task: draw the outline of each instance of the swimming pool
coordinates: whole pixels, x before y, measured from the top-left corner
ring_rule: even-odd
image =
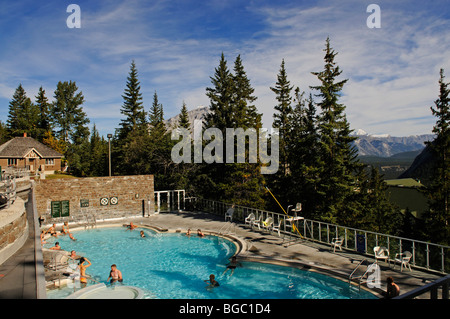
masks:
[[[234,242],[215,236],[200,238],[195,235],[189,237],[181,233],[158,233],[142,227],[129,232],[122,227],[112,227],[72,232],[77,241],[73,241],[67,236],[59,236],[56,240],[52,237],[44,247],[50,248],[57,240],[65,251],[75,250],[79,255],[87,257],[92,263],[86,273],[95,278],[96,282],[106,283],[111,265],[115,263],[124,276],[124,284],[137,287],[143,290],[145,298],[174,299],[340,299],[376,298],[371,293],[351,287],[346,283],[337,279],[317,273],[289,267],[251,262],[242,262],[231,277],[230,271],[223,275],[230,257],[237,251]],[[64,298],[73,292],[74,288],[65,288],[46,292],[50,299]],[[206,290],[204,280],[208,280],[211,273],[215,275],[220,287]],[[139,234],[140,229],[144,231],[146,238],[141,238]]]

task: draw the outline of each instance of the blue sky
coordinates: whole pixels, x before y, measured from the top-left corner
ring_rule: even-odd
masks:
[[[275,95],[269,88],[275,84],[282,58],[285,60],[288,77],[292,84],[309,93],[309,86],[319,85],[317,79],[311,72],[322,70],[325,39],[330,36],[332,47],[339,53],[335,59],[343,71],[341,78],[349,79],[344,88],[341,102],[346,105],[347,117],[353,129],[362,129],[372,134],[386,133],[395,136],[430,133],[435,121],[429,108],[438,96],[439,69],[443,67],[450,82],[450,5],[449,1],[320,1],[217,0],[207,1],[178,0],[144,1],[12,1],[0,0],[0,121],[7,122],[8,103],[20,82],[32,100],[42,85],[51,101],[58,81],[75,81],[85,97],[84,109],[91,121],[91,126],[95,123],[101,134],[113,133],[120,123],[122,98],[131,61],[136,60],[146,111],[150,108],[155,90],[164,107],[165,119],[178,114],[184,100],[189,110],[209,103],[205,93],[223,51],[231,69],[237,54],[241,55],[245,69],[258,97],[256,104],[263,117],[264,127],[271,127],[275,102]],[[381,29],[367,28],[367,6],[372,3],[378,4],[381,10]],[[81,11],[81,28],[67,28],[67,6],[72,3],[79,4]]]

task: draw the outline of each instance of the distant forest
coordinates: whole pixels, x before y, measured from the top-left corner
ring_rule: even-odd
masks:
[[[267,186],[284,207],[301,202],[304,217],[362,229],[449,244],[450,234],[448,199],[450,178],[449,83],[445,83],[442,69],[439,81],[440,93],[431,110],[437,121],[433,131],[437,139],[427,146],[436,160],[426,192],[430,209],[421,221],[401,212],[388,199],[386,193],[387,187],[379,170],[369,161],[359,159],[353,142],[357,137],[353,136],[345,113],[346,107],[340,101],[343,88],[348,80],[339,78],[342,72],[335,59],[337,55],[327,37],[324,49],[324,69],[312,73],[319,81],[320,85],[308,87],[313,92],[307,95],[304,90],[289,81],[284,59],[281,62],[279,72],[274,78],[274,84],[270,89],[278,102],[274,106],[273,125],[279,132],[279,168],[277,174],[263,175],[260,169],[265,164],[260,161],[240,163],[173,163],[170,150],[181,140],[171,140],[171,132],[165,127],[163,105],[159,102],[156,90],[149,108],[144,105],[136,63],[132,60],[122,96],[121,118],[111,139],[112,175],[154,174],[156,189],[185,189],[191,195],[279,212],[279,207],[267,191]],[[79,176],[108,176],[108,140],[99,134],[95,125],[89,127],[90,121],[83,109],[84,97],[74,81],[58,82],[51,102],[42,86],[32,102],[20,83],[9,104],[7,123],[0,122],[0,134],[2,143],[15,136],[21,136],[24,132],[63,154],[71,175]],[[212,85],[206,88],[206,94],[210,101],[210,112],[204,120],[203,129],[216,128],[225,133],[225,128],[262,128],[261,116],[257,108],[257,99],[239,54],[230,67],[223,53],[210,79]],[[180,106],[179,126],[191,130],[185,103]]]

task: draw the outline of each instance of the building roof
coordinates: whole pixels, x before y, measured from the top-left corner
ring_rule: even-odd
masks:
[[[45,145],[30,137],[16,137],[1,145],[0,146],[0,158],[24,158],[28,154],[33,151],[41,158],[61,158],[64,156],[62,154]]]

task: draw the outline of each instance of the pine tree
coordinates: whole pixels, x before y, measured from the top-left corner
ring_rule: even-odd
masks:
[[[86,114],[83,110],[82,105],[84,102],[84,97],[81,91],[77,93],[78,88],[75,82],[70,81],[60,82],[57,85],[54,95],[55,100],[50,107],[50,112],[52,116],[52,123],[56,131],[57,137],[67,143],[71,143],[77,145],[81,144],[85,139],[89,137],[89,129],[86,125],[90,122]]]
[[[315,218],[316,208],[316,192],[320,162],[319,149],[318,151],[319,135],[317,125],[317,118],[315,105],[311,93],[307,100],[303,98],[304,94],[298,87],[295,90],[295,104],[293,112],[291,129],[288,138],[288,142],[289,156],[288,161],[291,175],[289,182],[289,202],[292,203],[302,202],[302,213],[309,218]]]
[[[51,121],[49,112],[50,104],[45,94],[45,91],[42,86],[39,89],[38,94],[35,98],[36,105],[39,109],[38,131],[37,138],[41,143],[44,138],[45,133],[52,130],[51,125]]]
[[[441,68],[439,83],[439,98],[434,102],[435,108],[431,107],[432,114],[437,118],[436,123],[432,131],[436,136],[435,140],[431,143],[427,143],[431,151],[435,158],[435,166],[433,172],[431,185],[428,186],[426,191],[429,201],[429,211],[424,215],[426,233],[433,242],[446,245],[450,244],[450,210],[449,206],[450,194],[450,83],[445,83],[444,70]]]
[[[178,127],[186,129],[190,131],[190,124],[189,117],[186,105],[184,101],[183,102],[179,118]]]
[[[134,59],[131,64],[130,70],[129,74],[127,78],[126,88],[122,97],[124,101],[123,105],[121,109],[121,114],[125,115],[125,119],[121,120],[119,132],[119,138],[125,138],[131,131],[136,130],[143,129],[146,125],[146,116],[142,100],[142,95],[140,91],[140,83],[138,79],[138,73]]]
[[[337,54],[331,47],[329,38],[327,38],[324,59],[325,63],[324,70],[320,72],[312,72],[321,82],[321,86],[312,86],[311,88],[320,92],[316,96],[322,99],[317,104],[321,110],[319,117],[320,147],[321,160],[322,165],[320,175],[320,184],[318,188],[318,194],[322,196],[321,205],[322,219],[332,222],[340,222],[350,218],[351,202],[347,201],[354,193],[357,186],[356,183],[355,173],[359,171],[361,166],[357,159],[357,150],[351,143],[357,138],[350,135],[351,131],[345,115],[345,105],[338,103],[343,87],[347,80],[336,81],[336,79],[342,72],[334,60]]]
[[[39,118],[39,111],[37,107],[32,103],[30,98],[28,98],[24,89],[20,83],[14,94],[13,98],[9,104],[9,111],[7,123],[10,135],[13,136],[23,135],[23,133],[27,133],[27,135],[33,137],[37,137],[38,126]]]
[[[291,105],[292,101],[291,92],[293,88],[287,78],[287,73],[285,67],[285,62],[283,58],[278,76],[277,77],[276,86],[269,88],[275,93],[278,104],[274,108],[277,112],[274,113],[273,127],[279,129],[279,150],[280,164],[283,170],[280,173],[285,175],[288,174],[288,143],[287,139],[290,129],[290,123],[293,110]]]

